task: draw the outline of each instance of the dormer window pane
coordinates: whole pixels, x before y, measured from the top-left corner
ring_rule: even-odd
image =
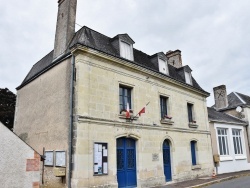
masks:
[[[120,52],[121,52],[120,56],[121,54],[121,57],[131,60],[133,60],[132,56],[132,52],[131,49],[132,51],[131,45],[125,42],[121,41],[120,45],[121,44],[120,48],[121,46]]]
[[[186,83],[192,85],[191,74],[187,72],[185,72],[185,77]]]
[[[159,71],[165,74],[168,74],[168,69],[165,61],[159,58],[158,60],[159,64]]]

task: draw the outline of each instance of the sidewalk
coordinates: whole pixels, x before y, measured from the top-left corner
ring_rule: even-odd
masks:
[[[217,175],[215,178],[209,177],[203,177],[192,180],[177,183],[169,184],[168,184],[164,186],[159,186],[154,188],[199,188],[214,184],[220,182],[225,181],[236,178],[244,176],[250,176],[250,170],[247,171],[236,172],[230,173]]]

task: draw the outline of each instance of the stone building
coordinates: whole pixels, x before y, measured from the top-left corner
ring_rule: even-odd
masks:
[[[59,6],[54,50],[35,64],[17,90],[17,99],[14,131],[24,140],[41,153],[44,146],[46,159],[44,170],[44,185],[50,187],[97,187],[101,186],[118,187],[148,187],[164,184],[168,181],[180,181],[195,178],[199,176],[212,174],[213,164],[210,136],[207,113],[206,98],[210,95],[201,88],[192,76],[190,67],[182,65],[181,50],[169,51],[165,54],[161,52],[150,55],[134,48],[134,40],[127,34],[119,34],[113,37],[109,37],[85,26],[75,33],[74,31],[76,8],[76,0],[59,0]],[[58,170],[62,172],[58,174]]]
[[[1,132],[0,141],[0,176],[1,188],[18,188],[22,187],[29,188],[39,188],[40,178],[40,167],[41,161],[40,163],[41,156],[32,148],[24,142],[16,135],[0,122],[0,134]]]

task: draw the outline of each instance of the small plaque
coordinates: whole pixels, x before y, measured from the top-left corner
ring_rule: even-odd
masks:
[[[152,161],[159,161],[159,154],[155,153],[153,154],[152,155]]]
[[[64,168],[54,168],[54,175],[57,177],[65,176],[66,174],[66,169]]]

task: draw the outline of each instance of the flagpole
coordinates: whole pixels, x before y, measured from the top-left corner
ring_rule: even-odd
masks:
[[[134,115],[132,119],[131,117],[131,121],[132,121],[138,116],[140,112],[139,111],[135,117]],[[145,108],[150,102],[150,101],[143,107]]]

